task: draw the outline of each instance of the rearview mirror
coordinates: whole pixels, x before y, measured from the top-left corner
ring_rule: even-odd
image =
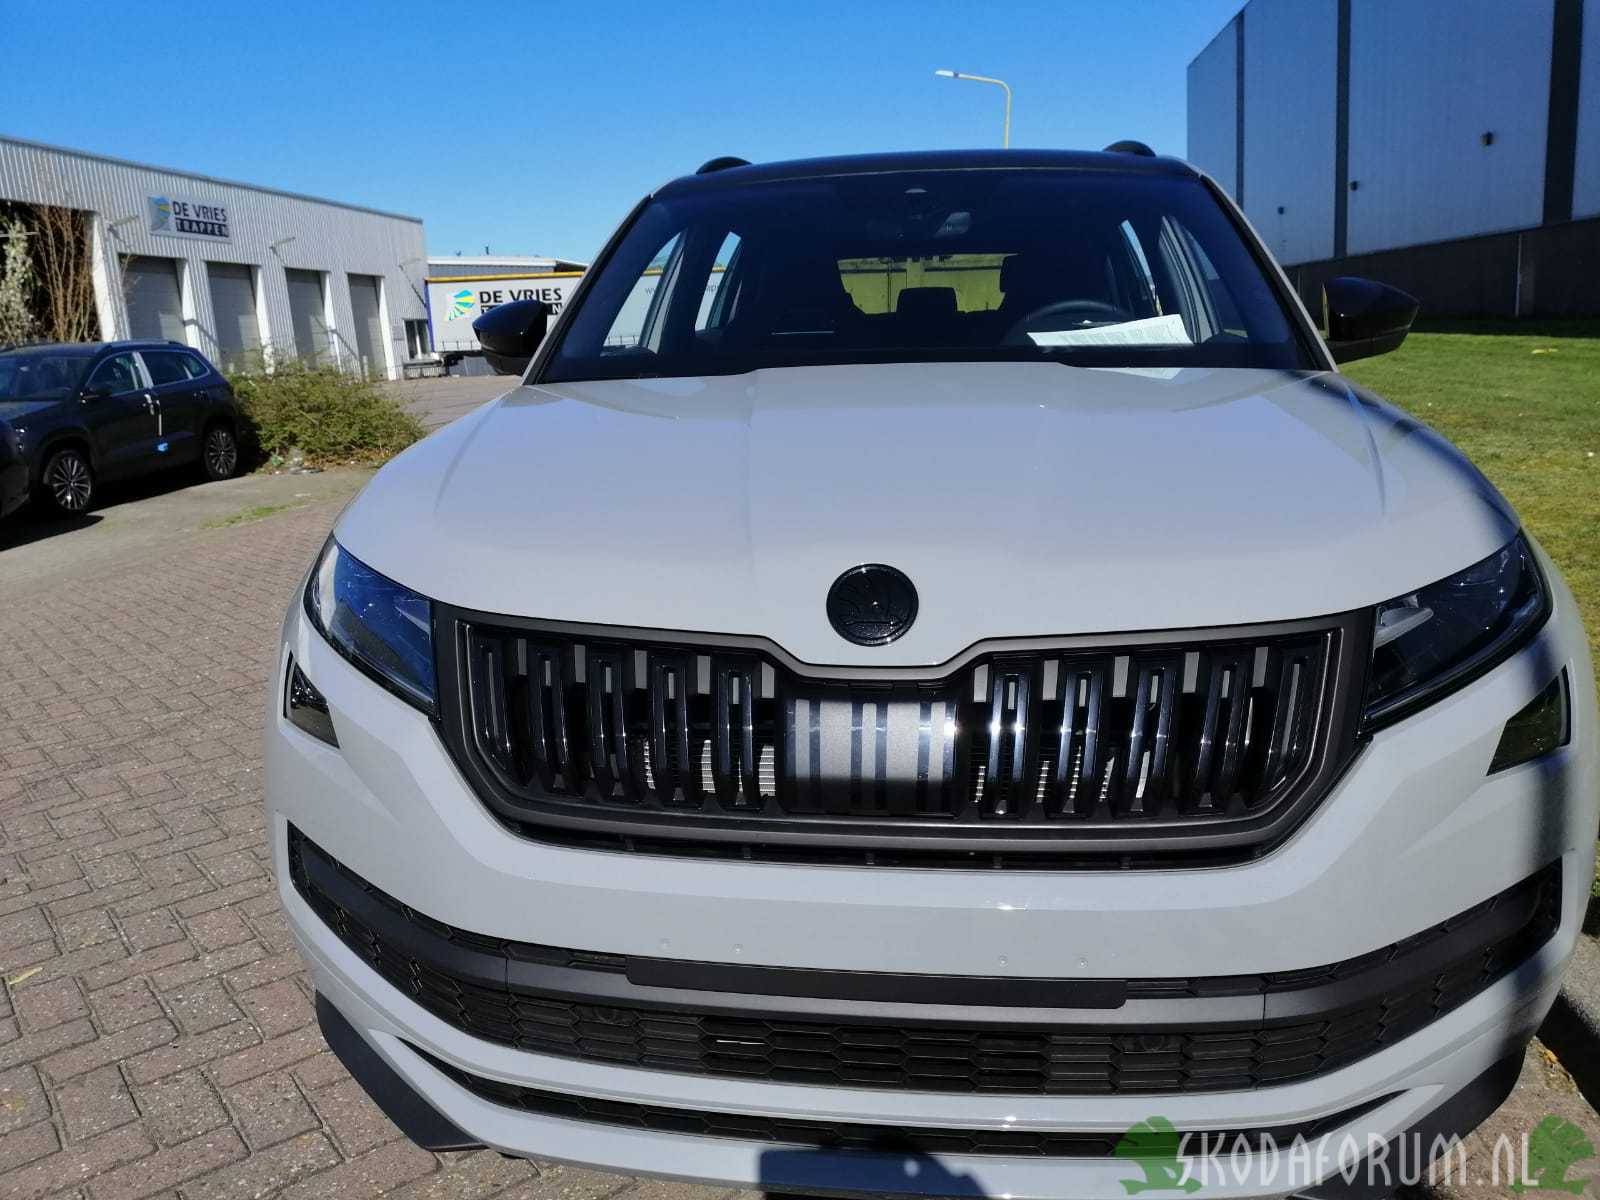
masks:
[[[1344,362],[1390,352],[1401,345],[1418,313],[1419,302],[1407,293],[1383,283],[1355,277],[1339,277],[1328,281],[1324,287],[1323,302],[1327,344],[1335,362]]]
[[[550,309],[545,302],[531,299],[514,301],[496,306],[475,320],[472,327],[484,352],[486,361],[498,374],[522,374],[547,331]]]

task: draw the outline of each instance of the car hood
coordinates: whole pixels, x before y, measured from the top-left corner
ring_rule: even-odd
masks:
[[[712,378],[609,381],[519,387],[411,448],[380,471],[336,527],[340,543],[375,569],[437,600],[498,613],[654,628],[764,635],[808,663],[905,665],[943,662],[979,638],[1159,629],[1302,618],[1370,605],[1447,575],[1489,554],[1516,533],[1516,515],[1475,469],[1437,434],[1335,375],[1228,369],[1120,370],[1033,363],[807,366]],[[858,648],[834,633],[823,610],[830,585],[847,567],[891,563],[915,581],[921,608],[914,626],[891,646]]]

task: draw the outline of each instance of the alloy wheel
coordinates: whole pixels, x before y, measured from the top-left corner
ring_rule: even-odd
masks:
[[[236,441],[231,431],[221,427],[211,430],[207,436],[204,452],[207,469],[213,478],[221,479],[231,477],[236,466],[238,454]]]
[[[52,462],[46,478],[46,483],[57,506],[64,511],[74,513],[83,511],[87,508],[92,492],[92,475],[86,462],[75,452],[67,451],[57,455]]]

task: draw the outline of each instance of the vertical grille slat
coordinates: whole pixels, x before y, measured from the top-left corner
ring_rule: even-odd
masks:
[[[983,801],[988,782],[990,739],[988,702],[992,701],[991,684],[993,673],[989,665],[981,664],[960,674],[953,699],[957,726],[953,749],[956,776],[949,810],[956,824],[976,824],[981,818]]]
[[[526,709],[526,743],[534,779],[540,787],[549,790],[557,786],[558,772],[558,756],[553,746],[563,703],[559,688],[553,694],[547,689],[545,680],[553,655],[545,648],[522,641],[521,650],[525,665]]]
[[[1026,815],[1035,807],[1039,733],[1035,720],[1036,701],[1040,688],[1041,663],[1035,661],[1023,666],[997,665],[990,672],[988,747],[981,812],[990,817],[1018,817]]]
[[[657,802],[653,789],[649,787],[645,750],[630,727],[629,698],[638,690],[633,651],[624,647],[590,645],[586,647],[584,689],[587,700],[590,766],[601,800],[621,799],[636,804]]]
[[[919,722],[914,789],[897,791],[895,795],[902,797],[903,805],[895,809],[896,815],[906,816],[947,814],[953,811],[957,802],[953,797],[959,784],[957,778],[958,704],[952,697],[941,697],[920,701],[918,711]]]
[[[1281,784],[1284,773],[1304,751],[1309,730],[1309,713],[1313,680],[1313,647],[1291,646],[1278,653],[1276,699],[1271,732],[1263,775],[1263,791],[1269,793]]]
[[[1157,815],[1167,815],[1176,797],[1176,763],[1178,756],[1176,744],[1180,731],[1179,694],[1183,679],[1184,665],[1182,656],[1163,658],[1153,666],[1156,676],[1155,714],[1148,772],[1145,785],[1149,808]]]
[[[1104,695],[1109,682],[1110,672],[1109,663],[1092,670],[1088,678],[1081,760],[1082,775],[1091,785],[1100,778],[1105,769],[1102,752]]]
[[[691,726],[691,694],[694,687],[696,664],[693,656],[653,653],[649,657],[650,742],[655,794],[663,804],[699,808],[704,794],[700,739]]]
[[[475,667],[468,696],[469,721],[477,747],[498,773],[515,785],[522,783],[513,736],[506,676],[506,645],[504,639],[468,628],[464,637],[468,659]]]
[[[1211,656],[1202,656],[1197,689],[1205,696],[1193,780],[1193,811],[1205,813],[1227,804],[1236,781],[1244,716],[1253,660],[1247,654],[1225,651]]]
[[[713,702],[712,725],[712,772],[717,802],[727,811],[746,810],[761,806],[755,731],[758,669],[754,663],[712,656]]]
[[[569,694],[576,678],[576,647],[570,646],[550,650],[548,661],[550,684],[548,693],[552,750],[556,767],[561,774],[566,792],[582,792],[586,773],[582,754],[581,735],[573,733],[570,722]]]
[[[1215,790],[1220,805],[1225,807],[1237,794],[1247,747],[1247,737],[1252,699],[1251,679],[1253,660],[1241,659],[1234,674],[1232,692],[1230,697]]]
[[[592,640],[549,629],[506,628],[463,618],[455,639],[458,718],[445,723],[452,750],[476,769],[475,785],[497,811],[527,813],[531,825],[545,809],[598,828],[649,819],[649,837],[673,838],[735,822],[841,840],[881,835],[886,850],[924,841],[1055,836],[1094,849],[1097,840],[1228,829],[1284,807],[1328,766],[1330,737],[1353,747],[1353,699],[1331,686],[1346,625],[1290,625],[1280,634],[1212,640],[1184,635],[1122,647],[995,651],[940,675],[803,674],[761,649],[616,637]]]
[[[1176,691],[1182,676],[1182,659],[1158,658],[1135,658],[1130,667],[1130,690],[1132,702],[1128,718],[1126,752],[1121,764],[1120,811],[1129,818],[1159,815],[1171,789],[1166,774],[1170,760],[1170,742],[1176,716]]]

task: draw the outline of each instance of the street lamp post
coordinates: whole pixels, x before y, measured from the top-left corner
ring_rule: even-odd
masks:
[[[1003,89],[1005,97],[1003,136],[1003,148],[1009,148],[1009,134],[1011,114],[1012,96],[1011,88],[1005,81],[995,78],[944,69],[935,70],[935,75],[944,78],[965,80],[995,85]]]

